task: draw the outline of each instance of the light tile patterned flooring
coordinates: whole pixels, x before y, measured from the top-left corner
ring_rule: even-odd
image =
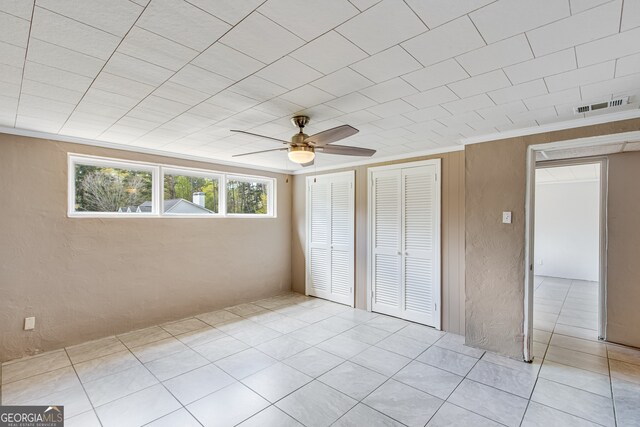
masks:
[[[640,351],[592,341],[594,334],[565,328],[560,334],[559,326],[578,318],[581,300],[591,298],[591,288],[545,278],[536,291],[537,313],[549,313],[568,322],[555,325],[555,333],[536,330],[536,361],[531,365],[465,346],[461,336],[439,332],[423,326],[295,294],[288,294],[35,356],[2,364],[2,404],[65,404],[67,427],[117,426],[121,427],[145,425],[175,427],[204,426],[425,426],[494,426],[615,425],[614,410],[620,426],[640,425]],[[542,328],[556,321],[550,315],[543,324],[535,323]]]

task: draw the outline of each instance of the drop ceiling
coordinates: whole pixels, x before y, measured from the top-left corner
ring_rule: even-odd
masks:
[[[295,131],[288,118],[297,113],[312,117],[307,134],[348,123],[361,131],[340,144],[377,149],[374,160],[458,147],[468,141],[520,131],[533,133],[554,125],[579,126],[591,120],[589,116],[574,114],[572,107],[629,95],[631,104],[595,114],[639,113],[640,88],[640,8],[639,0],[539,0],[535,1],[345,0],[299,1],[291,0],[36,0],[0,0],[0,125],[7,131],[29,130],[149,151],[286,170],[299,169],[281,152],[233,159],[234,154],[278,147],[275,142],[230,133],[233,128],[288,139]],[[326,167],[353,161],[350,157],[319,154],[315,166]]]
[[[536,169],[536,184],[548,184],[563,183],[582,182],[597,181],[600,176],[600,163],[592,163],[590,164],[581,164],[568,166],[548,167]]]

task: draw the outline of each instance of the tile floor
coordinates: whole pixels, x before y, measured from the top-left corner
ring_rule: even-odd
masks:
[[[423,326],[295,294],[287,294],[178,321],[2,364],[2,404],[65,404],[67,427],[118,426],[278,426],[491,426],[616,425],[623,426],[640,425],[640,351],[599,343],[581,332],[536,329],[536,362],[527,364],[464,346],[462,336],[439,332]],[[548,279],[541,281],[536,296],[550,307],[537,307],[537,311],[556,308],[556,317],[570,322],[581,315],[563,309],[576,310],[590,290]],[[561,305],[554,303],[563,291],[566,295]]]

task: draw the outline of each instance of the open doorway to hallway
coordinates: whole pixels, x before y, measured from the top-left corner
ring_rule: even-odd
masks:
[[[585,160],[565,162],[540,162],[536,164],[535,179],[534,282],[533,320],[534,336],[533,357],[543,357],[548,344],[554,340],[565,340],[569,337],[591,340],[596,340],[600,337],[601,297],[601,217],[602,195],[601,176],[602,162]]]

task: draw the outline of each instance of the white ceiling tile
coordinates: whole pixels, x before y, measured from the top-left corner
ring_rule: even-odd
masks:
[[[616,77],[626,76],[627,75],[637,73],[640,69],[640,54],[635,54],[617,60],[616,68]]]
[[[524,123],[529,122],[535,120],[549,120],[558,116],[554,107],[546,107],[541,109],[530,111],[518,113],[512,113],[508,115],[514,123]]]
[[[450,83],[468,78],[468,74],[453,58],[427,67],[401,77],[419,90],[423,91],[441,86]]]
[[[6,43],[0,41],[0,64],[8,65],[22,68],[24,64],[26,49],[21,47],[16,46]]]
[[[240,81],[229,88],[229,90],[260,101],[264,101],[283,94],[288,91],[284,88],[274,83],[269,82],[257,76],[250,76],[245,79]]]
[[[169,78],[174,73],[170,70],[133,57],[115,52],[104,67],[104,72],[110,73],[125,78],[143,83],[157,86]]]
[[[7,65],[2,64],[0,67],[0,81],[7,83],[19,85],[22,79],[23,69],[20,67],[15,67]]]
[[[364,11],[367,9],[380,2],[382,0],[350,0],[352,4],[354,4],[360,11]]]
[[[349,68],[344,68],[317,80],[312,83],[315,86],[335,96],[342,96],[347,94],[364,88],[372,85],[372,82]]]
[[[213,43],[227,31],[231,28],[231,26],[208,13],[182,0],[153,0],[143,13],[136,25],[201,52]]]
[[[626,31],[630,29],[635,27],[640,26],[640,1],[636,0],[624,0],[622,20],[620,31]]]
[[[511,83],[502,70],[496,70],[483,74],[477,75],[473,77],[450,84],[447,86],[457,94],[460,98],[464,98],[490,91],[511,86]]]
[[[262,111],[254,110],[247,110],[237,114],[232,119],[238,120],[246,125],[248,124],[251,128],[252,126],[261,124],[269,122],[275,119],[276,117],[272,115]]]
[[[494,1],[495,0],[462,0],[452,1],[430,0],[406,0],[409,5],[427,25],[428,27],[432,29],[452,20],[482,7]]]
[[[485,94],[482,94],[471,97],[462,99],[455,101],[449,102],[443,105],[442,106],[446,109],[453,114],[457,114],[488,107],[493,106],[494,102]]]
[[[528,110],[527,108],[521,100],[503,104],[502,104],[487,108],[477,110],[477,113],[481,115],[484,119],[491,120],[498,120],[507,114],[512,113],[519,113],[524,112]]]
[[[159,112],[165,114],[170,115],[174,117],[188,110],[191,106],[163,98],[157,97],[153,95],[150,95],[138,104],[139,108],[146,109]]]
[[[306,108],[321,104],[334,98],[334,96],[322,90],[310,85],[306,85],[279,96],[285,100],[300,105]]]
[[[127,0],[111,0],[107,2],[100,0],[38,0],[37,5],[41,7],[118,36],[123,37],[131,27],[142,12],[143,8]]]
[[[561,51],[507,67],[503,69],[513,84],[518,84],[548,76],[572,70],[576,68],[576,58],[574,48]]]
[[[548,92],[543,79],[537,80],[490,92],[489,95],[497,104],[502,104],[523,99],[545,94]]]
[[[485,43],[470,19],[466,16],[464,16],[425,33],[402,44],[402,45],[410,54],[421,62],[425,67],[436,63],[484,46]]]
[[[395,116],[377,120],[370,123],[384,130],[395,129],[409,125],[413,124],[414,122],[407,118],[403,116],[399,115],[400,116]]]
[[[376,115],[366,110],[358,111],[340,116],[340,120],[346,124],[350,124],[356,126],[374,121],[380,118]]]
[[[155,86],[142,83],[105,72],[99,74],[92,84],[92,88],[100,89],[117,94],[139,98],[143,98],[152,93],[155,88]]]
[[[254,12],[238,24],[220,39],[221,42],[233,48],[265,63],[270,63],[279,58],[287,54],[304,44],[304,41],[285,29],[257,12]]]
[[[403,114],[416,110],[413,106],[406,102],[400,99],[395,100],[391,101],[374,106],[366,110],[382,118],[385,118]]]
[[[334,108],[330,107],[326,105],[317,105],[310,108],[300,111],[301,114],[309,116],[311,119],[311,129],[313,129],[314,123],[319,123],[328,120],[333,119],[342,115],[342,112]],[[287,122],[290,118],[286,118]]]
[[[640,52],[640,27],[634,29],[607,37],[575,47],[579,67],[583,67],[626,56],[635,53]]]
[[[336,30],[369,54],[374,54],[417,35],[428,29],[402,0],[384,0],[343,24]]]
[[[33,0],[0,0],[0,10],[7,13],[30,21],[33,8]]]
[[[16,84],[8,83],[0,80],[0,95],[12,98],[19,98],[21,92],[21,88],[20,84]],[[44,97],[48,99],[51,99],[51,97]],[[29,93],[24,91],[23,91],[23,93]],[[37,93],[34,95],[38,95]]]
[[[582,68],[544,78],[550,91],[555,92],[570,88],[601,81],[613,78],[615,69],[615,61],[611,61],[604,63]]]
[[[119,52],[165,68],[174,71],[178,70],[194,58],[198,52],[153,33],[136,26],[127,34],[117,50]]]
[[[368,108],[376,104],[376,102],[369,98],[357,92],[355,92],[327,102],[326,104],[341,111],[346,113],[350,113]]]
[[[157,88],[153,93],[156,96],[177,101],[189,105],[194,105],[210,97],[210,94],[184,86],[171,81],[167,81]]]
[[[582,12],[586,10],[611,1],[612,0],[570,0],[571,13],[576,14]]]
[[[259,7],[258,11],[269,18],[305,40],[309,41],[341,24],[360,12],[346,0],[327,0],[310,2],[306,2],[302,8],[298,0],[269,0]]]
[[[18,114],[22,114],[22,109],[31,108],[44,110],[49,113],[59,113],[66,118],[75,108],[76,104],[72,104],[31,95],[25,94],[21,94],[20,100]],[[30,117],[36,117],[35,115]]]
[[[30,21],[6,13],[0,12],[0,41],[21,47],[26,48],[29,35]]]
[[[215,43],[192,61],[193,64],[231,79],[239,80],[255,72],[265,65],[257,60],[238,51],[220,43]]]
[[[534,53],[536,57],[544,55],[613,34],[618,32],[621,10],[621,0],[618,0],[544,26],[528,32],[527,36]]]
[[[284,117],[282,116],[290,117],[294,115],[299,111],[303,110],[304,107],[285,100],[280,98],[274,98],[264,102],[255,106],[256,110],[265,112],[270,114],[276,117]]]
[[[440,105],[430,107],[410,112],[404,114],[404,116],[417,123],[438,119],[446,117],[451,116],[451,113],[444,109]]]
[[[209,103],[220,106],[235,112],[239,112],[257,105],[260,101],[254,99],[228,90],[223,90],[206,101]]]
[[[569,103],[580,103],[581,99],[579,88],[576,87],[559,92],[556,92],[540,96],[523,100],[525,104],[529,110],[534,110],[546,107]]]
[[[107,106],[116,107],[127,109],[131,109],[140,102],[143,98],[136,98],[105,91],[92,87],[84,94],[83,101]]]
[[[286,56],[257,72],[256,75],[286,88],[290,89],[294,89],[319,78],[323,76],[321,73],[289,56]]]
[[[60,118],[56,119],[49,119],[41,117],[35,118],[27,116],[22,115],[18,115],[16,119],[16,127],[24,129],[35,130],[35,131],[53,133],[58,133],[61,127],[64,122],[64,120]]]
[[[426,91],[404,98],[405,100],[418,109],[422,109],[458,99],[458,98],[447,86],[443,86]]]
[[[144,129],[150,131],[156,128],[157,124],[153,122],[150,122],[143,120],[127,116],[125,116],[116,122],[114,125],[118,125],[123,126],[140,129]]]
[[[319,71],[325,74],[331,73],[360,60],[368,56],[367,54],[355,45],[336,32],[331,31],[308,43],[291,54],[291,56]]]
[[[171,77],[169,81],[188,87],[195,90],[213,95],[228,87],[233,84],[232,80],[195,66],[191,65],[187,65]]]
[[[373,81],[379,83],[392,78],[415,71],[422,68],[421,64],[410,55],[401,47],[397,45],[352,65],[351,68]]]
[[[619,96],[628,94],[640,87],[640,73],[630,75],[596,83],[589,84],[581,87],[582,96],[584,100],[588,100],[605,97],[612,95]]]
[[[79,112],[86,113],[93,116],[100,117],[104,123],[110,121],[109,126],[129,112],[127,108],[108,106],[93,103],[82,100],[76,107],[74,113]],[[158,110],[154,113],[158,115]]]
[[[200,117],[204,117],[208,119],[213,122],[221,121],[235,114],[235,112],[231,110],[206,102],[203,102],[189,109],[189,114],[195,115]]]
[[[206,11],[232,25],[236,24],[259,6],[265,0],[189,0],[190,3]]]
[[[27,59],[38,63],[61,69],[92,78],[98,74],[104,65],[106,61],[71,50],[35,39],[31,39],[29,45]]]
[[[75,91],[34,81],[32,80],[24,79],[22,83],[22,93],[38,96],[49,99],[55,100],[59,100],[66,103],[77,104],[83,96],[84,92]]]
[[[462,55],[457,58],[458,62],[464,67],[466,71],[472,75],[476,75],[528,60],[534,58],[525,36],[522,34],[489,45],[467,53]]]
[[[505,115],[494,119],[488,120],[483,120],[475,121],[468,123],[472,128],[476,130],[489,131],[494,132],[498,130],[494,129],[498,126],[512,124],[511,120]]]
[[[84,76],[82,76],[47,66],[27,61],[24,70],[24,78],[51,85],[73,90],[79,91],[84,93],[91,84],[92,79]],[[8,74],[0,67],[1,73],[0,73],[3,77]]]
[[[97,29],[41,8],[36,7],[34,13],[33,23],[31,31],[31,37],[74,50],[100,59],[107,60],[118,45],[121,39],[111,34]]]
[[[534,2],[527,0],[499,0],[470,14],[471,18],[486,41],[492,43],[564,18],[570,15],[569,1],[549,0],[539,0]]]
[[[361,93],[379,103],[381,103],[416,94],[418,91],[412,86],[400,78],[396,78],[361,90]]]

